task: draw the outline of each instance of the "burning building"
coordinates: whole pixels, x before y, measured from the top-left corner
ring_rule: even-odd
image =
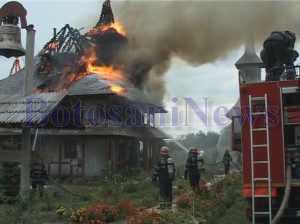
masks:
[[[109,1],[104,2],[100,18],[96,26],[82,36],[79,31],[67,25],[57,33],[55,28],[53,38],[49,41],[35,58],[35,72],[33,76],[34,94],[24,99],[22,93],[23,78],[25,74],[24,69],[0,81],[0,139],[12,139],[21,142],[21,134],[20,127],[25,124],[32,128],[32,151],[40,152],[48,166],[50,175],[68,175],[91,176],[100,175],[102,170],[120,170],[131,166],[131,158],[137,154],[142,160],[144,169],[152,167],[152,163],[164,138],[170,137],[154,127],[153,122],[155,112],[165,112],[163,108],[157,107],[150,102],[138,99],[146,99],[139,94],[136,98],[131,97],[137,83],[124,64],[118,58],[118,52],[127,45],[127,39],[125,33],[114,19]]]

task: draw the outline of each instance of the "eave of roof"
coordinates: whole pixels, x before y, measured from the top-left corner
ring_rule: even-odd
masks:
[[[138,138],[143,139],[147,138],[152,139],[173,139],[171,137],[159,129],[155,127],[148,127],[145,126],[141,127],[91,127],[83,129],[39,129],[38,134],[41,136],[118,136]],[[22,133],[21,129],[0,128],[0,135],[21,135]],[[31,133],[34,135],[34,132]]]
[[[0,95],[0,124],[23,124],[28,122],[37,124],[41,122],[45,116],[47,116],[56,105],[58,105],[65,96],[65,93],[41,93],[39,94],[33,94],[27,97],[20,94],[6,95]]]

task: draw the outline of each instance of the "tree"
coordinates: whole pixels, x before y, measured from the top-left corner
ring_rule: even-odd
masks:
[[[207,158],[211,157],[209,156],[215,149],[217,145],[219,137],[219,134],[215,132],[210,132],[204,133],[204,132],[200,130],[199,132],[195,134],[193,133],[189,133],[185,135],[181,135],[176,138],[177,139],[168,144],[170,145],[169,146],[172,150],[172,156],[174,160],[175,162],[176,160],[176,165],[182,168],[186,162],[189,147],[194,146],[201,150],[205,151],[206,156]]]

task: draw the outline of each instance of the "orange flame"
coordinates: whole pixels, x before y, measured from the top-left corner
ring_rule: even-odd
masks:
[[[117,93],[117,94],[121,94],[125,92],[125,89],[123,87],[119,86],[111,86],[110,89],[111,91]]]
[[[117,66],[110,65],[112,66],[98,65],[94,63],[98,60],[97,59],[96,54],[94,50],[96,49],[92,48],[91,48],[89,52],[86,52],[86,53],[80,60],[81,63],[85,64],[86,68],[86,71],[84,75],[76,76],[76,80],[80,79],[84,76],[90,74],[96,74],[102,79],[110,81],[112,85],[109,89],[113,92],[118,93],[116,94],[121,94],[125,92],[125,88],[121,87],[120,85],[116,85],[116,83],[118,83],[121,81],[126,81],[126,76],[123,71],[124,68],[121,66],[115,67]]]
[[[86,73],[88,74],[95,73],[93,74],[98,74],[102,78],[108,80],[125,80],[125,76],[122,70],[122,68],[117,68],[114,66],[110,66],[96,65],[94,64],[97,59],[96,55],[94,51],[93,51],[87,56],[83,56],[81,59],[82,62],[86,64]]]
[[[55,83],[55,85],[46,87],[48,89],[40,90],[36,90],[36,92],[47,91],[53,89],[56,91],[63,92],[68,89],[71,84],[79,80],[85,76],[91,74],[97,74],[101,79],[108,80],[111,85],[109,88],[109,90],[117,94],[121,94],[125,92],[125,88],[119,85],[120,81],[125,82],[127,81],[126,76],[124,72],[124,66],[113,66],[115,65],[108,66],[98,65],[95,63],[98,59],[95,52],[95,48],[86,49],[84,56],[82,56],[78,63],[85,66],[86,70],[77,74],[73,73],[70,74],[64,66],[63,73],[68,74],[65,79]],[[108,25],[96,27],[90,30],[85,36],[91,36],[99,34],[106,32],[111,29],[113,29],[121,35],[126,37],[126,33],[124,28],[120,22],[116,21]],[[48,46],[47,51],[56,50],[59,45],[59,41],[52,41]]]
[[[56,41],[51,42],[48,44],[46,49],[43,49],[43,54],[49,54],[49,53],[51,54],[53,52],[57,52],[58,46],[59,46],[59,42],[55,40]]]
[[[56,49],[54,48],[58,47],[59,43],[58,41],[54,41],[54,42],[49,43],[48,48],[51,49]]]
[[[111,25],[104,26],[102,29],[102,31],[106,31],[112,28],[113,29],[114,29],[120,34],[124,36],[126,36],[126,34],[125,30],[123,26],[120,22],[116,21],[115,22],[110,24]]]
[[[117,69],[112,66],[93,66],[92,64],[88,64],[87,67],[88,74],[89,73],[93,73],[98,74],[103,78],[109,80],[124,80],[124,75],[121,71]]]
[[[91,36],[99,34],[103,32],[105,32],[109,30],[109,29],[113,29],[117,31],[120,35],[125,36],[126,36],[126,32],[125,29],[121,23],[117,21],[114,21],[116,22],[107,25],[95,27],[89,31],[88,31],[86,35],[89,36]]]

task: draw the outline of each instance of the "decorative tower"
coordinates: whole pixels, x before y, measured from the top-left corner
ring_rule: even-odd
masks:
[[[110,0],[105,0],[103,4],[101,13],[100,18],[95,27],[86,33],[85,36],[90,38],[90,41],[95,44],[95,51],[97,58],[96,62],[93,64],[102,65],[109,65],[113,64],[115,65],[119,63],[122,64],[122,62],[119,62],[117,58],[119,53],[127,44],[127,37],[122,33],[118,32],[118,23],[115,22],[112,10],[110,3]]]
[[[105,3],[104,1],[101,13],[99,20],[96,25],[95,27],[104,26],[110,25],[110,24],[114,23],[114,18],[112,10],[110,3],[110,0],[105,0]]]
[[[243,82],[257,82],[261,80],[261,68],[264,67],[262,60],[257,55],[255,51],[255,49],[254,42],[252,37],[247,37],[245,43],[245,51],[241,58],[235,63],[236,68],[239,70],[240,81]]]
[[[254,41],[252,37],[248,36],[245,41],[245,51],[241,58],[234,64],[239,71],[239,77],[241,83],[252,82],[257,82],[261,81],[261,68],[264,66],[262,60],[257,55],[255,51]],[[230,124],[222,129],[217,146],[217,148],[230,148],[234,151],[240,152],[242,151],[241,140],[241,129],[240,116],[241,112],[239,108],[240,108],[240,100],[238,99],[235,105],[229,111],[226,115],[228,118],[232,120],[231,124]],[[237,163],[239,163],[241,157],[239,153],[237,153]]]

